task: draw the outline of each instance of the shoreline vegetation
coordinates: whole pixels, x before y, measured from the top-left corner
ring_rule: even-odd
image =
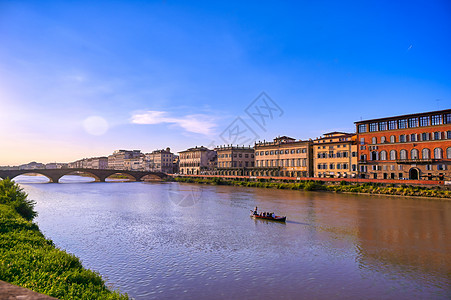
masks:
[[[20,186],[10,179],[0,180],[0,280],[60,299],[129,299],[128,294],[122,294],[117,291],[112,291],[106,286],[105,282],[98,273],[83,267],[79,258],[56,247],[52,241],[46,238],[32,220],[38,215],[34,209],[35,201],[29,200],[27,195]]]
[[[308,181],[289,182],[277,181],[270,179],[260,179],[256,181],[244,180],[237,179],[227,180],[218,177],[210,178],[175,177],[174,177],[168,181],[204,184],[219,185],[223,185],[264,188],[283,189],[314,191],[325,191],[339,193],[370,194],[404,196],[427,197],[431,197],[443,199],[451,199],[451,191],[437,187],[428,187],[405,185],[396,186],[393,184],[387,186],[377,183],[371,183],[355,184],[344,181],[339,182],[336,184],[327,184],[321,181]]]

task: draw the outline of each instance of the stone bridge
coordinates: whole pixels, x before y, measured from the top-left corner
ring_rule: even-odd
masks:
[[[0,178],[4,179],[7,178],[13,179],[15,177],[24,174],[28,174],[32,173],[39,174],[43,175],[49,178],[51,183],[57,183],[62,176],[67,175],[74,175],[75,172],[80,172],[88,175],[93,177],[98,182],[105,182],[105,179],[112,175],[117,174],[124,175],[131,179],[136,181],[140,181],[143,177],[148,175],[155,178],[163,179],[169,176],[161,172],[139,171],[122,170],[102,169],[71,168],[65,169],[43,169],[21,170],[0,170]]]

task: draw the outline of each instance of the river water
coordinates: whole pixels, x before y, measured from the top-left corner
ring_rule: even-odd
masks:
[[[44,234],[61,248],[80,257],[84,266],[100,273],[111,287],[127,293],[135,299],[257,299],[276,297],[280,299],[451,299],[451,201],[313,192],[156,182],[152,183],[126,182],[86,183],[91,179],[75,176],[64,176],[59,184],[47,184],[37,183],[45,180],[38,176],[21,176],[16,178],[36,204],[39,215],[36,220]],[[256,205],[260,209],[287,216],[287,224],[253,219],[248,214]]]

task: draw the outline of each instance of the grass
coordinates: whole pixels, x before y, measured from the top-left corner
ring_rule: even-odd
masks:
[[[128,299],[128,295],[109,290],[101,276],[95,272],[84,268],[77,257],[58,248],[40,232],[38,226],[25,218],[17,211],[13,200],[0,205],[0,280],[30,289],[37,292],[61,299]],[[17,185],[17,193],[23,192]]]
[[[392,186],[386,186],[376,183],[353,184],[343,181],[338,184],[332,185],[327,185],[321,181],[310,181],[284,182],[274,181],[270,179],[266,179],[257,181],[241,180],[225,180],[219,177],[211,178],[176,177],[175,177],[173,181],[193,183],[219,185],[226,185],[252,187],[299,190],[314,191],[326,191],[342,193],[354,193],[377,194],[395,195],[404,196],[437,197],[438,198],[451,198],[451,191],[443,190],[436,187],[431,187],[411,186],[403,185],[398,187]]]

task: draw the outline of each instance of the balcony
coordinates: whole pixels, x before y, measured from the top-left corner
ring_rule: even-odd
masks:
[[[396,163],[401,164],[431,164],[431,163],[439,161],[439,159],[398,159],[397,158]]]
[[[359,164],[365,164],[369,162],[365,159],[361,159],[359,160],[358,161]]]

